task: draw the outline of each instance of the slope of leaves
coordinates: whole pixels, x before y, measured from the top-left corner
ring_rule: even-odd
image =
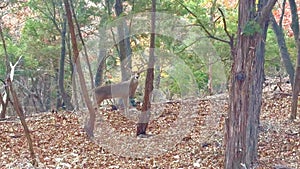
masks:
[[[196,113],[195,122],[191,132],[184,137],[173,149],[166,153],[155,157],[139,158],[122,157],[112,154],[97,144],[87,139],[86,135],[80,123],[78,114],[69,112],[61,112],[56,114],[48,113],[42,114],[27,118],[27,122],[29,126],[35,147],[35,151],[39,161],[39,168],[215,168],[223,168],[224,158],[223,128],[227,109],[227,96],[223,98],[217,97],[211,97],[204,100],[198,99],[189,100],[184,102],[172,102],[159,106],[163,113],[154,117],[154,120],[149,123],[149,133],[158,134],[164,130],[167,130],[177,117],[180,107],[191,106]],[[259,140],[259,168],[272,168],[275,166],[287,166],[293,168],[299,168],[300,154],[299,150],[300,139],[299,122],[288,122],[288,117],[290,109],[290,96],[282,92],[280,93],[269,92],[264,94],[264,98],[262,110]],[[31,168],[27,147],[27,143],[21,125],[17,119],[9,119],[0,122],[0,150],[1,154],[0,159],[0,168]],[[116,111],[101,111],[104,120],[108,121],[112,127],[124,134],[134,135],[136,127],[134,122],[127,119],[122,115]]]

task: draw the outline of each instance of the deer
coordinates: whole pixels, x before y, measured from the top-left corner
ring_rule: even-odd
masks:
[[[135,93],[138,85],[139,84],[138,82],[140,74],[140,72],[137,72],[133,74],[129,80],[121,82],[116,84],[112,84],[103,86],[96,87],[94,93],[95,91],[96,102],[97,100],[97,105],[100,105],[104,100],[109,99],[118,98],[122,98],[124,103],[126,113],[129,107],[128,104],[130,99],[134,98]]]

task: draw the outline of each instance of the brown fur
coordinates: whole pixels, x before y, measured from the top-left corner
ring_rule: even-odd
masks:
[[[123,98],[126,109],[128,106],[128,99],[134,97],[136,89],[137,89],[138,83],[139,74],[134,74],[136,75],[132,76],[129,80],[116,84],[109,85],[98,87],[95,89],[95,94],[98,106],[99,105],[101,104],[103,100],[107,99],[118,98]]]

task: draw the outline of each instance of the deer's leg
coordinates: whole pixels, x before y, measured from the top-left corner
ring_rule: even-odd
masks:
[[[98,108],[99,107],[104,99],[99,96],[97,98],[96,96],[97,103]]]
[[[124,107],[125,115],[127,115],[129,107],[128,103],[129,103],[128,97],[124,97],[123,100]]]

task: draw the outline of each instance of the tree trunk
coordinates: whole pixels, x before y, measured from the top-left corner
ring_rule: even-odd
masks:
[[[128,52],[131,52],[130,43],[126,42],[129,40],[125,40],[129,37],[126,38],[126,31],[125,27],[127,27],[126,23],[123,21],[121,21],[119,25],[117,27],[118,35],[118,39],[117,41],[119,45],[119,49],[120,53],[119,52],[120,57],[121,65],[122,81],[125,81],[129,79],[130,77],[130,73],[128,69],[131,69],[131,59],[130,61],[131,53]],[[118,17],[119,16],[122,14],[123,10],[123,3],[122,5],[123,0],[116,0],[115,6],[115,10]]]
[[[1,107],[0,118],[5,118],[7,110],[7,108],[9,100],[9,91],[5,83],[3,82],[4,87],[5,91],[4,95],[5,97],[2,96],[2,93],[0,93],[0,99]]]
[[[74,25],[72,20],[72,16],[69,3],[68,0],[64,0],[65,8],[67,16],[68,23],[71,36],[72,47],[73,49],[74,60],[78,74],[84,100],[88,108],[89,114],[89,120],[85,126],[85,129],[89,137],[93,137],[94,136],[93,132],[94,130],[95,120],[96,114],[95,116],[95,111],[93,107],[92,103],[89,97],[87,87],[85,81],[83,72],[81,67],[79,55],[79,50],[78,52],[76,37],[74,29]]]
[[[276,21],[273,14],[271,14],[271,21],[273,30],[276,36],[278,45],[280,50],[281,56],[282,59],[286,70],[289,76],[290,82],[291,82],[291,86],[293,87],[294,81],[294,68],[292,62],[290,58],[290,55],[287,48],[286,43],[284,36],[284,34],[282,28],[280,27],[279,26]]]
[[[44,96],[44,100],[45,110],[48,111],[51,109],[51,91],[52,93],[51,88],[51,80],[52,80],[51,76],[47,75],[46,74],[43,78],[44,82],[43,91],[42,91]]]
[[[7,51],[6,44],[3,33],[2,27],[2,23],[0,23],[0,33],[2,42],[3,50],[4,48],[5,58],[6,72],[10,72],[9,61],[9,56]],[[6,86],[5,88],[6,92],[4,93],[6,93],[6,97],[5,98],[1,98],[1,107],[0,118],[5,118],[6,114],[7,107],[8,103],[9,96],[9,92]]]
[[[299,18],[297,12],[297,7],[295,1],[296,0],[289,0],[290,6],[291,7],[292,21],[291,27],[293,31],[294,35],[295,42],[297,45],[297,61],[295,70],[296,70],[294,82],[293,92],[292,97],[292,103],[291,107],[292,107],[290,118],[292,120],[296,119],[297,111],[298,100],[298,96],[300,91],[300,53],[300,48],[299,29]]]
[[[298,51],[297,56],[298,54],[297,59],[296,67],[295,80],[293,90],[292,98],[291,113],[290,118],[291,120],[295,120],[297,115],[298,102],[298,98],[300,90],[300,84],[299,86],[300,82],[300,36],[299,39],[297,41],[297,49]]]
[[[69,61],[71,62],[69,62],[71,74],[72,82],[72,95],[73,93],[72,97],[74,102],[73,101],[74,105],[74,110],[78,110],[79,109],[78,94],[77,90],[76,75],[75,75],[77,71],[76,69],[76,65],[72,64],[74,63],[74,59],[73,61],[72,56],[71,43],[70,45],[71,40],[69,31],[67,31],[67,42],[66,40],[69,56]]]
[[[56,96],[56,102],[55,109],[58,110],[61,106],[62,100],[60,92],[58,78],[59,80],[59,70],[57,69],[55,69],[55,79],[54,77],[55,82],[56,86],[55,84]]]
[[[71,8],[73,16],[77,29],[79,37],[83,46],[84,54],[88,68],[89,73],[91,82],[91,88],[94,88],[94,83],[91,67],[88,55],[87,49],[83,39],[82,34],[80,29],[80,25],[79,24],[75,13],[74,6],[72,0],[70,0],[71,4]]]
[[[36,161],[36,157],[34,152],[32,140],[30,134],[30,132],[27,125],[23,111],[16,94],[12,86],[12,83],[10,77],[8,77],[7,82],[8,87],[9,85],[9,89],[12,95],[13,100],[13,104],[14,108],[18,115],[20,119],[22,125],[24,129],[24,131],[27,141],[29,148],[29,150],[32,162],[32,165],[36,167],[38,166],[38,162]]]
[[[6,72],[10,72],[10,67],[9,64],[10,66],[9,61],[10,63],[9,57],[6,46],[6,44],[3,33],[2,27],[2,23],[0,23],[0,32],[3,48],[4,48],[5,58]],[[2,19],[1,20],[2,22]]]
[[[226,120],[226,132],[225,138],[226,142],[225,159],[225,169],[254,168],[257,156],[258,130],[260,110],[261,106],[264,63],[264,41],[267,25],[267,20],[276,1],[268,1],[264,6],[260,0],[258,11],[261,18],[255,18],[256,12],[252,10],[256,9],[255,0],[248,0],[246,1],[239,1],[239,15],[237,44],[235,54],[233,57],[233,64],[231,73],[230,99],[228,117]],[[255,30],[258,24],[262,30]]]
[[[150,120],[151,96],[153,89],[154,72],[155,58],[155,53],[154,55],[155,49],[155,23],[156,15],[155,17],[156,7],[156,0],[152,0],[152,5],[151,24],[151,29],[150,44],[150,48],[148,66],[146,78],[145,83],[145,90],[143,104],[142,108],[142,112],[139,118],[139,120],[137,126],[137,136],[141,135],[145,135],[149,120]]]
[[[73,109],[73,105],[71,103],[71,97],[66,93],[64,85],[64,77],[65,65],[66,47],[66,18],[64,15],[63,27],[62,25],[61,36],[61,53],[60,62],[59,73],[58,84],[61,96],[65,106],[67,110],[71,110]],[[58,106],[61,107],[62,105]]]
[[[95,78],[95,87],[101,86],[103,83],[103,77],[104,69],[106,58],[106,50],[102,49],[100,49],[99,52],[98,59],[98,63],[97,70]]]
[[[295,81],[293,89],[292,100],[292,106],[291,104],[292,109],[290,118],[291,120],[295,120],[297,115],[298,101],[299,94],[300,90],[300,38],[297,43],[298,50],[298,54],[296,68]]]
[[[16,112],[20,119],[22,125],[24,129],[24,131],[27,141],[29,148],[30,156],[32,161],[31,162],[34,167],[38,167],[38,162],[37,162],[33,147],[32,139],[31,138],[29,129],[27,125],[23,111],[16,93],[13,88],[12,82],[16,65],[18,64],[21,58],[21,56],[14,66],[11,65],[10,72],[8,78],[6,79],[6,83],[8,87],[8,89],[11,93],[11,94],[13,101],[13,105]]]

